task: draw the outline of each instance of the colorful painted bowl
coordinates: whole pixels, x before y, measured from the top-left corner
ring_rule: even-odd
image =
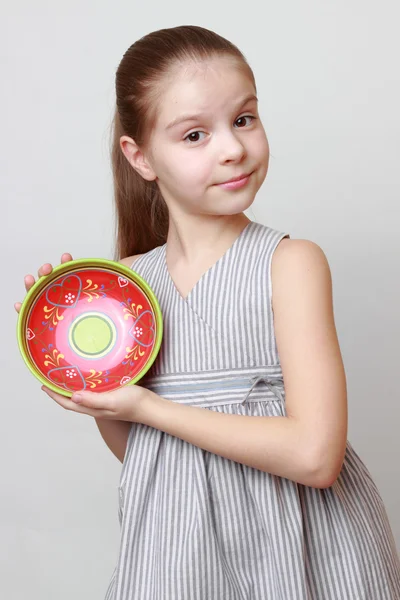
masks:
[[[134,271],[126,266],[112,260],[92,258],[74,260],[56,266],[50,275],[40,277],[27,293],[20,309],[17,327],[18,344],[25,363],[36,378],[43,384],[54,391],[69,397],[77,390],[104,392],[138,382],[151,367],[160,349],[163,331],[162,313],[156,297],[147,283]]]

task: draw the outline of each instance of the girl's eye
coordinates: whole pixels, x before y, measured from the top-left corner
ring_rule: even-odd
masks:
[[[187,135],[184,139],[185,143],[187,141],[190,143],[195,143],[199,141],[199,139],[194,139],[193,137],[205,132],[198,131],[194,131]],[[247,118],[251,119],[251,122],[255,120],[257,118],[256,117],[249,115],[245,115],[241,117],[239,117],[236,121],[236,123],[240,121],[242,121]],[[244,126],[239,126],[240,129]]]
[[[246,118],[248,118],[252,120],[251,122],[256,118],[250,115],[245,115],[243,116],[238,118],[236,122],[244,120]]]
[[[199,139],[195,139],[191,136],[195,136],[205,132],[195,131],[188,134],[189,135],[184,138],[184,141],[194,142],[194,143],[199,141]]]

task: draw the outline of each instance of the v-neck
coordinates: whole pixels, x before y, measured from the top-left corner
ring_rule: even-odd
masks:
[[[195,283],[185,297],[182,295],[176,286],[174,281],[169,271],[166,259],[167,243],[163,244],[163,258],[164,266],[168,279],[170,283],[174,289],[176,294],[180,297],[183,302],[188,302],[189,297],[193,294],[194,290],[198,287],[204,278],[219,265],[222,261],[226,259],[239,241],[254,223],[254,221],[250,221],[244,228],[231,245],[217,261],[206,270]]]

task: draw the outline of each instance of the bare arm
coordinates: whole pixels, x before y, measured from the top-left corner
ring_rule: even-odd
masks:
[[[346,377],[334,320],[331,273],[325,254],[317,244],[307,240],[283,240],[276,250],[276,260],[272,266],[274,319],[277,344],[285,384],[287,417],[299,425],[301,436],[300,442],[316,471],[329,480],[334,480],[340,472],[346,450],[348,422]]]
[[[124,459],[129,434],[132,424],[131,422],[96,418],[95,420],[102,437],[108,447],[122,464]]]

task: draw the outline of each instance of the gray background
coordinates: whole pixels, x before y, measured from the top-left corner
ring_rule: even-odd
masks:
[[[398,58],[400,52],[397,26],[400,11],[396,2],[359,0],[263,2],[201,2],[198,6],[176,0],[166,3],[86,1],[52,2],[23,0],[1,5],[1,208],[1,250],[3,258],[1,305],[3,324],[1,351],[2,402],[1,439],[0,572],[1,596],[8,600],[103,599],[118,553],[117,486],[121,465],[104,444],[93,418],[68,412],[46,396],[19,356],[15,335],[17,318],[12,303],[24,299],[24,274],[35,274],[43,262],[59,263],[62,252],[71,252],[74,258],[95,257],[112,258],[112,193],[108,143],[114,96],[114,72],[126,49],[140,36],[159,28],[187,24],[203,25],[229,38],[244,52],[255,72],[260,101],[260,110],[271,148],[270,170],[248,217],[319,244],[326,253],[332,270],[336,324],[348,380],[349,438],[371,472],[384,498],[398,545],[400,534],[398,357],[399,323],[399,118],[400,94]]]

